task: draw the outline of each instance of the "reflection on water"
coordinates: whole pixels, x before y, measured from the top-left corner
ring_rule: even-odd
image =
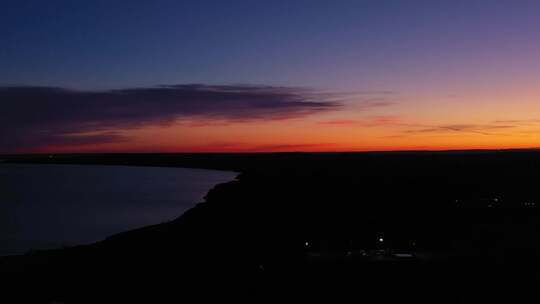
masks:
[[[39,249],[59,247],[96,241],[118,232],[174,219],[195,204],[200,202],[209,189],[216,184],[234,179],[237,173],[195,169],[112,166],[37,165],[1,164],[0,169],[0,255],[23,253],[31,249]]]

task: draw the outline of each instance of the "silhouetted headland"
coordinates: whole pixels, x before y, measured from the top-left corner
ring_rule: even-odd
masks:
[[[209,192],[204,201],[172,221],[115,235],[95,244],[0,258],[0,272],[8,290],[25,300],[77,302],[185,299],[189,296],[208,298],[245,297],[256,300],[281,299],[287,293],[304,300],[328,297],[333,300],[350,297],[356,300],[414,302],[483,302],[502,299],[517,301],[535,295],[539,277],[538,260],[540,256],[540,219],[537,206],[539,202],[540,152],[533,150],[519,151],[481,151],[358,153],[161,154],[82,154],[1,156],[4,162],[168,166],[240,171],[237,180],[218,185]]]

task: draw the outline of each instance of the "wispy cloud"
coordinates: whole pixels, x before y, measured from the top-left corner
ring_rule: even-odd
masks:
[[[540,119],[524,119],[518,120],[520,119],[515,119],[513,120],[497,120],[493,121],[493,123],[498,124],[508,124],[525,125],[536,124],[540,124]]]
[[[401,117],[393,115],[389,115],[385,116],[371,116],[358,119],[346,119],[340,120],[340,119],[320,121],[316,123],[320,125],[333,126],[344,126],[367,127],[372,127],[388,125],[401,125],[402,121]]]
[[[67,144],[98,143],[123,140],[122,136],[110,130],[135,128],[150,125],[167,125],[180,120],[193,121],[214,121],[241,122],[261,120],[275,120],[297,118],[324,112],[337,110],[341,108],[342,95],[302,88],[242,85],[212,85],[190,84],[97,91],[83,91],[52,87],[33,87],[29,86],[9,87],[0,87],[0,97],[2,109],[2,118],[0,122],[0,151],[15,151],[19,149],[28,149],[47,144]]]
[[[308,143],[306,144],[281,144],[263,145],[255,146],[248,149],[251,151],[295,151],[310,150],[316,148],[328,148],[336,145],[332,143]]]
[[[378,95],[380,96],[373,96],[369,97],[363,96],[352,96],[348,97],[347,102],[348,106],[353,109],[357,111],[365,111],[383,107],[386,107],[394,105],[397,103],[393,98],[387,98],[389,97]]]
[[[514,128],[515,126],[511,125],[481,124],[449,124],[447,125],[436,125],[432,126],[418,125],[416,129],[411,129],[404,131],[407,133],[473,133],[483,135],[502,135],[496,131],[498,130]]]
[[[204,145],[194,146],[186,148],[190,151],[201,152],[217,152],[215,151],[224,152],[222,151],[231,152],[293,152],[319,150],[327,150],[337,146],[335,143],[305,143],[291,144],[287,143],[281,144],[255,144],[247,142],[212,142]]]
[[[370,116],[357,119],[345,119],[325,120],[317,122],[318,125],[341,127],[372,127],[393,126],[398,128],[398,134],[384,136],[384,138],[401,138],[408,135],[421,134],[448,135],[454,133],[468,133],[489,136],[495,135],[499,136],[509,134],[506,130],[512,130],[511,135],[517,132],[513,130],[527,124],[540,123],[540,120],[500,120],[482,124],[426,124],[410,121],[398,115],[384,115],[382,116]]]

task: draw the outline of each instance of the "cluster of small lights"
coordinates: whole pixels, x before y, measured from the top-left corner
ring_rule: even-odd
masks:
[[[524,205],[530,207],[534,207],[535,205],[535,203],[533,202],[525,202]]]
[[[495,207],[500,200],[498,199],[500,198],[495,197],[494,199],[493,197],[492,203],[488,204],[488,207]]]
[[[488,199],[487,207],[490,208],[495,207],[501,204],[501,199],[498,197],[494,197],[490,199]],[[460,205],[462,202],[458,199],[454,199],[454,203],[457,205]]]

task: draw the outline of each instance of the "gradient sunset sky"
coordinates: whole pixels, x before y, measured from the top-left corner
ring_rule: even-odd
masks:
[[[3,0],[0,9],[0,153],[47,152],[229,152],[272,151],[327,151],[489,149],[540,147],[540,1],[514,0],[478,0],[420,1],[414,0],[268,1],[43,1]]]

